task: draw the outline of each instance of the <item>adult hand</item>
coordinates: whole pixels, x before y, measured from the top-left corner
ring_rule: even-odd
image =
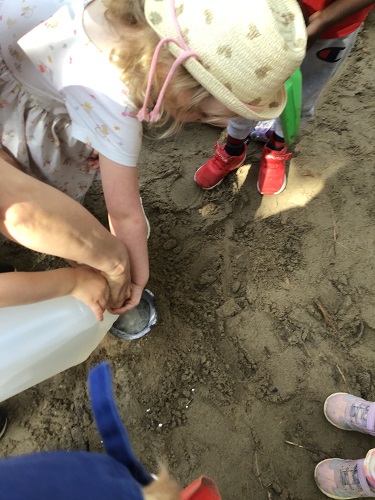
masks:
[[[69,270],[74,273],[74,283],[70,294],[87,305],[92,310],[99,321],[103,321],[103,312],[107,309],[109,296],[109,288],[105,279],[97,272],[91,269],[81,267],[83,268],[76,268]]]
[[[108,305],[109,309],[114,310],[118,309],[124,306],[132,296],[133,294],[132,290],[133,286],[131,282],[130,269],[130,264],[128,263],[125,267],[121,266],[117,266],[112,272],[100,272],[107,282],[109,289],[110,294],[109,296]]]
[[[14,168],[12,158],[0,149],[0,215],[0,231],[7,237],[32,250],[54,255],[65,259],[72,263],[79,262],[100,273],[107,282],[109,290],[108,306],[114,308],[122,307],[127,299],[131,297],[130,255],[123,241],[110,233],[97,219],[78,203],[59,191]],[[129,240],[133,241],[134,235],[130,233]],[[138,247],[133,253],[140,254]]]
[[[130,272],[130,262],[125,248],[121,243],[123,258],[121,263],[116,266],[113,270],[98,270],[79,262],[67,259],[65,260],[74,268],[86,268],[100,273],[106,281],[109,288],[108,308],[112,310],[120,308],[124,305],[131,296],[132,286]]]
[[[140,302],[144,287],[134,284],[132,284],[131,292],[131,296],[125,302],[122,307],[116,308],[110,308],[108,309],[110,313],[117,314],[121,314],[130,310],[137,306]]]

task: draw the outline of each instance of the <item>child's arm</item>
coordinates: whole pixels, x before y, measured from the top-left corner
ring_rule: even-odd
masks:
[[[149,278],[149,271],[147,241],[147,227],[139,196],[138,175],[137,168],[121,165],[110,160],[99,153],[101,176],[111,231],[123,242],[127,249],[130,258],[131,268],[132,294],[125,307],[121,311],[127,311],[139,303],[143,289],[146,285]]]
[[[331,26],[339,22],[357,12],[375,3],[371,0],[335,0],[323,10],[316,12],[308,18],[307,25],[307,31],[309,43],[309,46],[325,31]]]
[[[0,307],[20,305],[33,303],[67,295],[71,295],[85,303],[95,314],[100,322],[103,318],[103,311],[106,309],[109,295],[109,289],[106,280],[98,273],[88,268],[64,268],[47,271],[37,272],[12,272],[0,274]]]
[[[12,159],[0,149],[0,231],[8,237],[33,250],[53,255],[82,263],[100,271],[108,283],[110,290],[109,306],[113,308],[120,308],[129,296],[131,286],[129,257],[123,244],[100,224],[98,220],[78,203],[59,191],[23,173],[12,166]]]

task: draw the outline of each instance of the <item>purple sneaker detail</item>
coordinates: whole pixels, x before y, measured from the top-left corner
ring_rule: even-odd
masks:
[[[324,412],[327,419],[332,425],[344,430],[352,430],[371,435],[375,435],[375,403],[367,401],[363,399],[347,393],[336,393],[329,396],[326,400],[324,406]]]
[[[329,497],[340,500],[345,499],[349,499],[375,497],[375,493],[367,481],[363,467],[364,459],[358,460],[345,460],[335,458],[322,461],[315,467],[315,480],[317,485],[322,492]]]
[[[271,120],[258,122],[254,129],[250,132],[248,138],[249,140],[253,140],[257,142],[262,142],[267,143],[270,137],[274,127],[275,119]]]

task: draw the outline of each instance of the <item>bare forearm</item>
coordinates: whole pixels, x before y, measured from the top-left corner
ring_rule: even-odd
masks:
[[[373,4],[374,2],[370,0],[336,0],[326,7],[321,13],[322,20],[327,28],[328,27],[339,22],[357,12]]]
[[[145,287],[149,277],[149,267],[147,243],[147,227],[142,210],[137,214],[133,213],[130,218],[121,217],[117,218],[109,214],[109,221],[112,233],[118,237],[123,242],[127,249],[130,261],[132,283]]]
[[[111,230],[123,243],[127,249],[130,261],[130,269],[132,285],[131,295],[122,311],[115,312],[123,312],[130,309],[138,304],[141,298],[142,291],[148,280],[149,274],[147,244],[147,226],[139,196],[138,176],[137,169],[116,163],[99,153],[103,191],[105,196]]]
[[[126,251],[121,243],[113,236],[87,211],[78,203],[57,190],[34,179],[15,169],[0,158],[0,176],[7,181],[2,182],[0,188],[0,231],[7,236],[24,246],[33,250],[80,262],[107,273],[112,272],[117,265],[122,265],[125,259]]]

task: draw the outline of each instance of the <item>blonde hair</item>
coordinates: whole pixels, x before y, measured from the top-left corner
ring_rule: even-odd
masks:
[[[121,38],[120,44],[112,49],[110,59],[121,71],[122,79],[129,89],[133,101],[139,109],[143,106],[151,62],[159,37],[147,23],[144,12],[144,0],[103,0],[107,9],[106,14],[107,20],[111,23],[115,22],[125,29],[126,35]],[[203,100],[212,95],[194,79],[183,66],[179,66],[168,87],[161,109],[161,118],[157,124],[161,126],[165,125],[171,117],[171,109],[175,123],[168,128],[170,133],[176,132],[180,127],[179,121],[189,113],[200,113],[200,106]],[[175,59],[164,46],[159,57],[152,86],[150,108],[156,101],[167,74]]]
[[[174,480],[170,478],[170,477],[165,466],[162,466],[158,475],[158,479],[154,481],[144,488],[142,490],[143,495],[145,500],[180,500],[181,496],[181,492],[180,488]]]

